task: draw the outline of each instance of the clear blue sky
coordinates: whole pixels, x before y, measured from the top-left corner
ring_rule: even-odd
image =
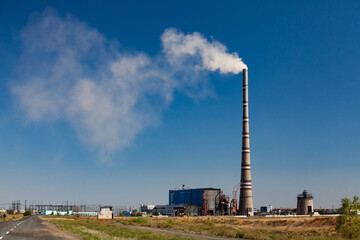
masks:
[[[45,43],[51,44],[46,34],[65,22],[82,26],[79,31],[69,28],[70,36],[86,31],[95,31],[100,40],[94,55],[87,52],[78,64],[89,67],[79,74],[77,66],[66,60],[68,72],[58,78],[71,85],[81,83],[81,77],[101,79],[95,83],[101,85],[109,72],[100,70],[103,65],[102,50],[111,55],[146,55],[154,63],[162,56],[161,35],[170,27],[186,34],[199,33],[211,43],[214,39],[226,46],[229,53],[237,52],[249,68],[250,133],[254,206],[271,204],[276,207],[296,207],[296,194],[306,189],[315,196],[315,207],[338,207],[342,198],[360,194],[360,147],[360,46],[360,1],[354,1],[9,1],[1,0],[0,8],[0,203],[17,200],[61,202],[65,200],[92,203],[107,203],[116,205],[163,204],[168,202],[168,190],[185,185],[189,187],[218,187],[231,196],[233,186],[240,180],[242,99],[242,74],[220,74],[218,70],[199,77],[211,94],[198,98],[191,97],[184,89],[174,91],[171,101],[158,100],[145,84],[137,97],[142,100],[144,92],[153,94],[150,100],[142,105],[128,124],[112,133],[107,122],[101,122],[96,116],[109,113],[98,112],[104,102],[96,100],[90,106],[96,119],[90,125],[110,132],[96,139],[86,126],[88,118],[77,111],[64,94],[49,90],[52,105],[47,101],[38,101],[37,78],[43,78],[41,90],[46,92],[48,77],[55,77],[47,71],[57,67]],[[54,25],[42,32],[36,28],[36,21],[43,21],[45,13],[58,19]],[[65,56],[81,54],[82,43],[70,46]],[[40,106],[49,106],[44,114],[34,107],[34,101]],[[140,124],[140,130],[129,129],[136,123]],[[115,143],[108,135],[125,142]],[[123,93],[113,95],[122,99]],[[76,90],[70,96],[78,97]],[[115,126],[123,126],[114,120]],[[180,85],[185,78],[179,77]],[[117,59],[112,56],[103,59]]]

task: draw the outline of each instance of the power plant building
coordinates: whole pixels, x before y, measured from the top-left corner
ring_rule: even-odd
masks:
[[[182,189],[174,190],[169,190],[169,204],[173,209],[173,216],[180,216],[185,215],[198,216],[221,215],[228,215],[232,214],[231,200],[229,196],[225,196],[219,188],[206,188],[186,189],[183,187]]]
[[[237,199],[232,199],[228,196],[224,195],[221,189],[217,188],[205,188],[185,189],[184,184],[181,189],[169,190],[169,205],[157,205],[154,207],[152,213],[157,212],[163,215],[176,216],[190,215],[193,216],[220,216],[237,214],[241,215],[254,216],[252,189],[250,154],[249,125],[248,87],[248,69],[243,69],[243,110],[242,135],[241,175],[239,203],[237,203]],[[150,211],[143,206],[142,212],[148,212]],[[239,204],[239,208],[237,208],[237,204]],[[270,210],[266,209],[266,213]]]

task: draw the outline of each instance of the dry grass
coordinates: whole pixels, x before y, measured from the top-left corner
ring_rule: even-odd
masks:
[[[337,221],[337,217],[331,216],[320,216],[318,217],[298,217],[268,218],[264,217],[260,218],[246,218],[224,217],[194,217],[172,218],[158,218],[154,217],[150,218],[140,218],[122,217],[116,218],[116,221],[126,224],[137,225],[161,228],[169,228],[183,231],[233,237],[241,237],[257,239],[339,239],[343,239],[336,233],[335,228]]]
[[[79,217],[67,216],[69,217],[44,216],[42,218],[47,220],[56,225],[55,226],[64,231],[73,233],[82,239],[88,240],[107,239],[128,239],[161,240],[178,240],[182,239],[187,240],[194,240],[194,238],[186,237],[174,236],[170,236],[162,234],[153,233],[148,231],[134,230],[123,227],[117,225],[115,220],[99,220],[94,217]]]
[[[19,219],[24,217],[23,214],[10,214],[12,215],[7,215],[6,220],[6,221],[10,221]],[[1,218],[0,217],[0,221],[2,221],[5,219]]]
[[[261,217],[247,218],[225,217],[175,217],[171,218],[155,217],[118,217],[113,220],[97,220],[96,222],[106,224],[103,226],[119,223],[130,225],[146,226],[156,228],[174,229],[186,232],[190,232],[223,236],[244,238],[251,239],[274,239],[279,240],[296,239],[300,240],[307,239],[327,239],[340,240],[344,239],[335,231],[337,220],[337,216],[318,216],[314,217],[280,217],[273,218]],[[74,220],[82,222],[88,220],[94,221],[97,218],[91,217],[80,217],[68,216],[68,217],[46,216],[54,220]]]

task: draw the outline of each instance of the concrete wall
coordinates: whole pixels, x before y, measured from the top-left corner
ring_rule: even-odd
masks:
[[[101,207],[100,213],[98,215],[98,219],[111,219],[113,218],[113,214],[112,209],[107,207],[103,207],[102,209]]]
[[[313,213],[314,212],[313,201],[313,197],[298,197],[297,200],[297,215],[308,215]]]
[[[218,207],[219,199],[219,197],[220,189],[204,189],[205,197],[207,201],[209,211],[213,212],[211,213],[214,214],[215,214]]]

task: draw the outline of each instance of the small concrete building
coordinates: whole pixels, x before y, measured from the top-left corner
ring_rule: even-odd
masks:
[[[313,198],[312,194],[309,194],[305,189],[302,193],[297,196],[297,212],[296,210],[297,215],[312,215],[314,212],[313,202]]]
[[[110,206],[102,206],[104,207],[100,207],[100,211],[98,215],[98,219],[113,219],[113,214],[112,207]]]

